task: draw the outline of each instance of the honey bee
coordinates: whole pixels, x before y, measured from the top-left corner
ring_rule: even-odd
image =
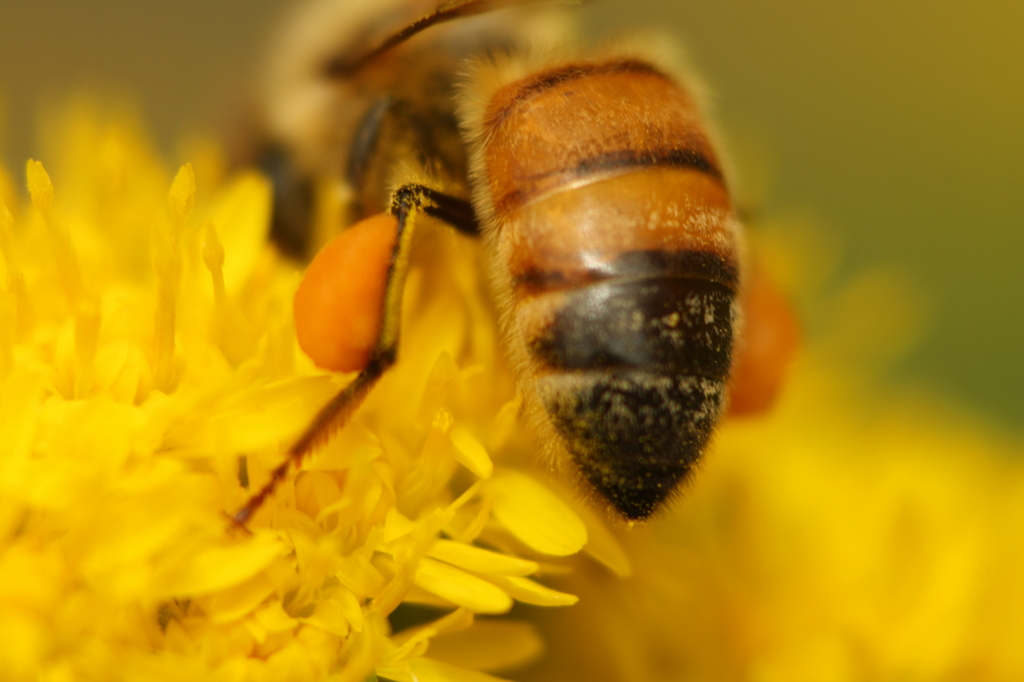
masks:
[[[296,326],[300,344],[320,367],[360,374],[318,413],[265,485],[234,518],[244,523],[300,459],[344,424],[379,378],[397,361],[401,297],[415,219],[424,214],[481,240],[491,262],[492,287],[520,389],[540,425],[540,436],[558,457],[571,462],[582,486],[626,522],[642,521],[661,509],[690,477],[728,403],[730,379],[742,410],[757,408],[773,396],[793,341],[791,314],[764,278],[748,274],[741,224],[735,214],[722,161],[693,88],[677,68],[636,50],[613,50],[593,56],[528,49],[536,34],[494,12],[525,0],[449,0],[438,5],[415,0],[353,8],[331,0],[309,15],[309,26],[292,34],[294,59],[279,62],[267,116],[275,146],[267,158],[278,192],[274,232],[279,243],[294,255],[306,253],[311,185],[325,182],[344,189],[351,226],[314,258],[295,297]],[[395,182],[395,168],[413,165],[432,181]],[[348,35],[336,35],[338,22],[324,20],[324,12],[338,14]],[[329,47],[310,59],[309,44]]]

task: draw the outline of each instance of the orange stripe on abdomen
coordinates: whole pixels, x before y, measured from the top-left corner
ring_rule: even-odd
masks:
[[[562,67],[507,86],[494,95],[484,120],[487,143],[484,161],[494,206],[498,214],[515,209],[547,193],[597,177],[619,174],[631,168],[654,166],[693,170],[722,183],[721,168],[692,100],[684,91],[652,67],[626,60],[604,64]]]
[[[694,170],[667,168],[638,168],[622,174],[551,194],[505,214],[496,236],[497,255],[509,277],[514,299],[552,289],[572,287],[618,274],[623,258],[635,252],[700,253],[711,255],[733,274],[737,268],[737,226],[733,218],[725,190],[717,180]],[[735,290],[736,277],[707,275]]]

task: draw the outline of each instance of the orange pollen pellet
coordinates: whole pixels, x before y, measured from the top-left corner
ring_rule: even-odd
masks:
[[[799,323],[788,299],[777,283],[756,263],[751,263],[745,293],[745,323],[742,342],[738,346],[731,377],[729,415],[734,416],[763,413],[771,407],[783,387],[791,363],[799,347],[800,341]]]
[[[382,213],[363,220],[340,234],[320,251],[309,265],[296,292],[294,300],[294,316],[298,342],[303,351],[321,368],[336,371],[358,371],[365,367],[380,335],[387,275],[397,232],[397,219],[390,214]]]

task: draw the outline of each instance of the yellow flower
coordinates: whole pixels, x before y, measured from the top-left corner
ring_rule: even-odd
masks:
[[[501,355],[475,243],[443,230],[425,231],[407,286],[401,358],[344,430],[288,480],[241,532],[228,519],[262,483],[318,407],[349,380],[317,371],[295,346],[290,307],[299,272],[266,243],[269,187],[255,172],[224,178],[216,148],[202,145],[172,179],[131,126],[77,115],[53,134],[62,151],[43,164],[27,164],[28,201],[18,200],[8,173],[0,169],[0,666],[1,679],[252,680],[489,680],[491,672],[526,680],[696,680],[1019,679],[1024,676],[1024,592],[1017,577],[1024,571],[1024,472],[1018,443],[991,433],[955,411],[880,389],[836,369],[836,344],[814,344],[773,415],[724,424],[691,491],[669,513],[638,529],[611,524],[537,467],[533,437],[518,419],[520,401]]]
[[[534,627],[517,617],[475,627],[475,615],[508,613],[515,603],[565,607],[577,599],[539,583],[586,543],[586,528],[574,510],[538,478],[491,454],[523,449],[510,438],[519,400],[489,337],[470,329],[468,303],[478,282],[466,244],[445,243],[455,266],[447,278],[415,273],[407,296],[409,344],[398,369],[388,376],[349,426],[273,496],[243,533],[228,520],[273,468],[321,403],[350,379],[317,372],[296,347],[290,309],[299,272],[266,243],[270,186],[255,172],[219,180],[215,160],[195,170],[186,164],[172,181],[127,128],[74,121],[70,125],[68,157],[55,160],[57,185],[36,160],[26,166],[30,202],[2,211],[4,271],[0,400],[0,663],[6,679],[364,679],[375,673],[394,679],[486,680],[486,674],[459,667],[461,647],[450,645],[444,658],[429,657],[431,640],[469,636],[489,645],[494,655],[466,659],[476,669],[506,668],[534,659],[542,649]]]

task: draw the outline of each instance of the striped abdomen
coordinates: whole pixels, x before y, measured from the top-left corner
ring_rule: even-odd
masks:
[[[589,484],[629,520],[647,518],[684,481],[700,455],[721,412],[732,357],[738,281],[737,229],[718,161],[690,97],[675,82],[644,61],[614,60],[556,67],[503,86],[491,99],[482,120],[481,172],[494,218],[489,238],[498,262],[499,285],[510,302],[506,323],[523,370],[522,385],[542,405],[559,440]]]

